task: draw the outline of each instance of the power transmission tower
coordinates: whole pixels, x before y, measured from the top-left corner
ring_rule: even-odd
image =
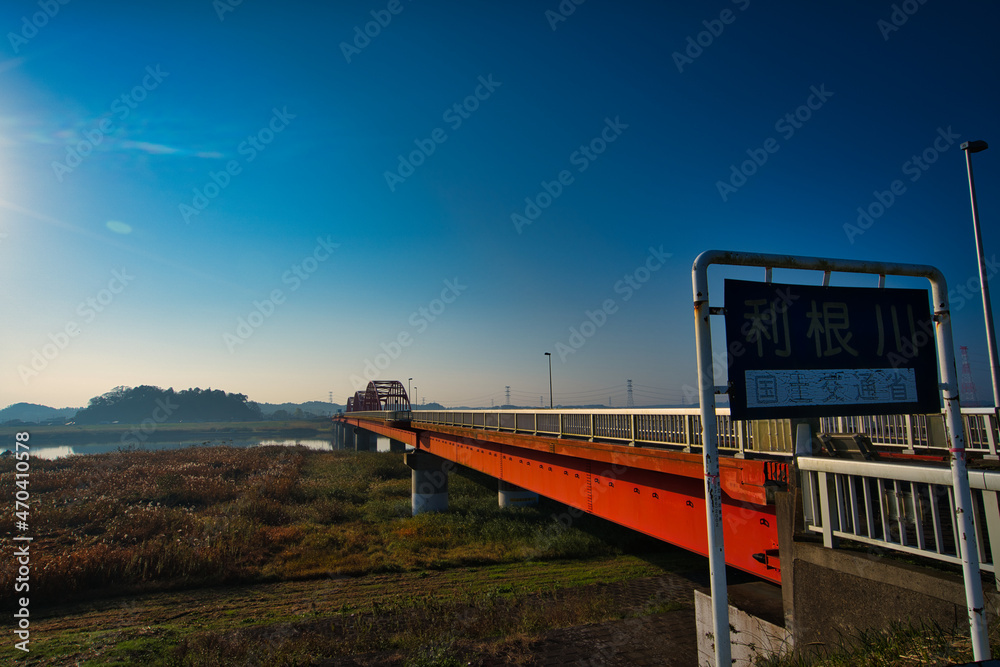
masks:
[[[506,396],[506,405],[509,406],[511,405],[510,394],[510,386],[505,386]]]
[[[632,384],[632,380],[628,378],[627,383],[627,408],[635,408],[634,404]]]
[[[960,346],[962,368],[961,369],[961,376],[960,395],[962,399],[962,403],[968,406],[978,405],[976,393],[976,387],[972,377],[971,369],[968,357],[968,350],[967,346]]]

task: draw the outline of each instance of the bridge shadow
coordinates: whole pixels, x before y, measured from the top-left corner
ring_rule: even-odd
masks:
[[[525,555],[525,560],[547,560],[600,558],[617,555],[628,555],[639,559],[664,572],[683,577],[696,586],[710,588],[709,558],[696,553],[540,495],[537,506],[490,510],[490,514],[513,513],[539,530],[540,537],[534,549]],[[498,483],[497,478],[457,464],[451,472],[484,489],[496,492]],[[763,580],[749,573],[727,566],[727,584],[732,585]],[[449,511],[470,511],[457,502]]]

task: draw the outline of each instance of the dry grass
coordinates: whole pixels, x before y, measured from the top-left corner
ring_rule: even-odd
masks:
[[[33,459],[30,479],[33,598],[42,601],[190,586],[401,571],[508,562],[536,558],[606,555],[621,552],[613,544],[646,539],[622,530],[607,541],[577,530],[552,531],[551,509],[503,511],[496,506],[495,490],[458,475],[452,475],[450,512],[410,517],[410,473],[399,454],[330,452],[284,447],[200,447],[179,450],[139,451],[70,457],[53,461]],[[0,604],[14,600],[14,570],[0,569]],[[13,488],[14,460],[0,460],[0,487]],[[580,525],[596,520],[585,516]]]
[[[30,534],[35,538],[32,548],[32,589],[38,599],[56,599],[90,591],[115,592],[157,582],[178,585],[209,581],[218,583],[258,577],[264,564],[289,544],[301,539],[301,529],[286,525],[285,505],[294,497],[304,459],[303,452],[281,447],[244,449],[222,447],[150,452],[143,451],[72,457],[51,461],[33,459],[30,477]],[[13,570],[0,570],[0,602],[13,599]],[[13,460],[0,463],[0,487],[12,488]]]
[[[850,637],[845,637],[841,645],[817,655],[804,656],[796,653],[787,654],[780,657],[762,656],[754,663],[757,667],[944,667],[959,664],[969,663],[974,660],[971,642],[968,636],[946,631],[935,624],[913,625],[896,625],[888,630],[875,630],[861,631]],[[1000,633],[991,628],[991,651],[995,657],[1000,649]]]

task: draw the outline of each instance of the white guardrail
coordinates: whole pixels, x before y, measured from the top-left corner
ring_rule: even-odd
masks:
[[[701,447],[701,417],[698,408],[679,409],[536,410],[473,410],[413,411],[409,413],[391,413],[399,418],[432,424],[505,432],[624,443],[639,446],[662,446],[690,451]],[[865,433],[873,444],[909,453],[947,453],[942,416],[938,415],[881,415],[877,416],[824,418],[820,420],[820,433]],[[731,420],[728,408],[717,408],[719,448],[731,454],[743,455],[747,452],[790,455],[794,450],[794,438],[787,420],[749,421]],[[990,408],[969,408],[961,410],[966,432],[966,448],[973,453],[997,457],[998,423],[996,412]],[[351,416],[382,415],[386,413],[347,413]]]
[[[831,548],[842,538],[960,565],[959,530],[951,472],[948,468],[814,457],[797,457],[797,464],[802,477],[803,508],[806,529],[823,535],[824,545]],[[1000,508],[997,497],[1000,486],[1000,472],[971,469],[968,473],[973,502],[973,517],[982,570],[996,573],[995,559],[1000,552]]]

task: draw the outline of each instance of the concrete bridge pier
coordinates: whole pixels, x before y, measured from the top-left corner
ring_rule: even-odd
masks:
[[[378,452],[406,452],[406,445],[404,442],[396,440],[386,436],[378,435]]]
[[[332,448],[335,450],[342,450],[344,447],[344,425],[338,422],[333,422],[331,432],[331,436]]]
[[[407,466],[411,468],[411,490],[412,512],[413,516],[426,512],[446,511],[448,504],[448,470],[450,466],[449,462],[426,451],[416,450],[405,453],[404,459]]]
[[[498,500],[500,508],[537,506],[538,502],[538,494],[515,485],[501,479],[498,482]]]
[[[355,447],[356,451],[362,451],[373,452],[377,451],[377,434],[362,428],[357,428],[355,436]]]

